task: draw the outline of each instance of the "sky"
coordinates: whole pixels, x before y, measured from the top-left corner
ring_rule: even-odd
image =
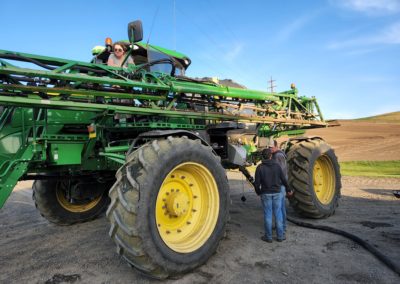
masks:
[[[290,89],[290,84],[295,83],[301,95],[317,97],[325,119],[345,119],[365,117],[400,110],[400,0],[290,0],[286,1],[254,0],[204,0],[200,1],[180,0],[116,0],[112,1],[72,0],[44,1],[0,0],[1,15],[0,20],[1,33],[0,49],[85,61],[91,61],[91,49],[97,45],[103,45],[106,37],[110,37],[115,41],[127,38],[127,23],[139,19],[143,21],[144,41],[181,52],[191,58],[192,64],[185,74],[192,77],[217,77],[221,79],[229,78],[251,89],[269,91],[271,76],[278,92]]]

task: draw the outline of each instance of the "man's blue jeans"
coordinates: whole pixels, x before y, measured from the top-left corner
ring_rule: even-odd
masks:
[[[281,194],[279,191],[279,193],[269,194],[262,194],[261,199],[264,211],[264,218],[265,236],[268,240],[272,240],[272,214],[274,214],[276,223],[277,239],[283,239],[283,235],[282,212],[281,207],[282,203]]]
[[[281,206],[282,216],[283,234],[285,235],[286,231],[286,198],[285,200],[286,195],[286,191],[285,186],[282,185],[281,188],[281,194],[282,202]]]

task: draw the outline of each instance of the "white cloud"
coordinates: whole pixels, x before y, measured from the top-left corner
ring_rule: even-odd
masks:
[[[293,34],[299,30],[309,22],[309,17],[303,17],[296,19],[281,30],[276,39],[276,41],[281,42],[288,40],[292,35]]]
[[[234,45],[233,45],[229,50],[224,56],[224,60],[230,63],[234,62],[238,57],[241,53],[243,49],[243,45],[242,43],[238,43]]]
[[[400,11],[400,0],[339,0],[339,2],[332,0],[332,3],[337,3],[344,8],[371,15],[388,14],[396,13]]]
[[[376,38],[376,41],[388,44],[400,44],[400,22],[397,23],[391,26],[387,29],[383,31],[383,32],[380,36]]]
[[[369,53],[375,52],[380,49],[378,48],[359,48],[361,49],[356,49],[347,51],[341,54],[343,54],[349,56],[358,56],[365,55]]]
[[[318,15],[319,15],[321,11],[316,11],[309,14],[297,17],[297,18],[287,25],[282,29],[279,32],[274,40],[276,42],[283,42],[288,40],[294,34],[305,26],[311,21]]]
[[[375,34],[371,34],[366,36],[356,37],[352,39],[346,40],[342,40],[334,42],[328,45],[328,48],[333,49],[338,49],[350,47],[372,46],[381,45],[387,45],[400,44],[400,22],[398,22],[386,27],[377,33]]]

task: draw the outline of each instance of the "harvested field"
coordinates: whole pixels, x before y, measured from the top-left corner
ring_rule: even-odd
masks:
[[[400,123],[394,122],[387,122],[368,120],[342,120],[338,122],[342,125],[341,126],[322,129],[316,129],[308,130],[306,135],[313,135],[323,137],[328,143],[332,145],[340,161],[359,161],[364,160],[377,161],[400,160]]]

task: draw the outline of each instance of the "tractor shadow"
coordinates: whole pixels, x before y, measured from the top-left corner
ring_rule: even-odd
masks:
[[[399,191],[400,191],[400,189],[398,188],[396,189],[391,190],[379,189],[360,189],[363,191],[367,193],[372,193],[370,194],[385,196],[394,196],[394,192]]]

